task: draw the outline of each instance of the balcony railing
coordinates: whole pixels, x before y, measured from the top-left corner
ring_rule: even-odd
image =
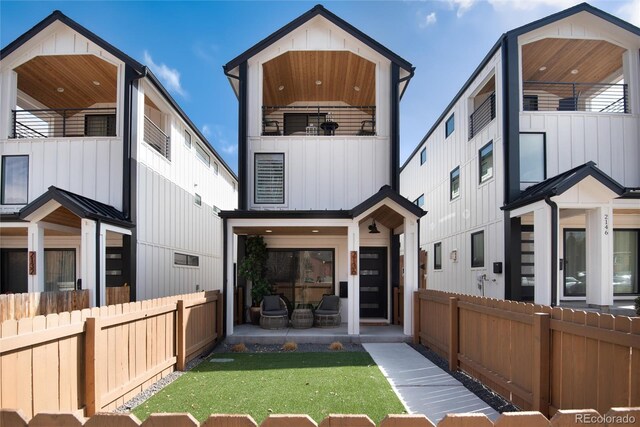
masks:
[[[76,108],[74,109],[47,109],[13,110],[13,138],[23,139],[31,138],[91,137],[102,136],[116,136],[116,108]]]
[[[362,136],[376,136],[376,106],[328,106],[304,105],[302,106],[263,106],[263,117],[262,136],[292,135],[311,136],[351,136],[355,135]]]
[[[474,112],[470,115],[469,122],[469,140],[475,135],[495,118],[496,111],[495,100],[495,92],[492,92],[486,100],[482,102]]]
[[[162,155],[168,159],[170,158],[170,137],[164,133],[164,131],[157,126],[152,120],[145,116],[144,119],[144,133],[143,140]]]
[[[610,113],[630,113],[627,84],[582,83],[572,82],[553,82],[523,81],[523,111],[574,111]]]

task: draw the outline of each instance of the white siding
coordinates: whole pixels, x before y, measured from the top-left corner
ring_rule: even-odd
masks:
[[[425,203],[423,209],[429,212],[420,222],[420,247],[428,252],[428,288],[439,289],[479,295],[482,291],[477,288],[477,276],[486,273],[489,281],[485,282],[485,295],[493,297],[504,297],[504,274],[492,274],[492,262],[504,262],[503,214],[499,207],[503,205],[503,162],[501,90],[501,52],[498,51],[483,70],[405,167],[401,173],[400,186],[401,194],[412,201],[424,193]],[[470,100],[492,73],[495,73],[496,97],[496,118],[471,139],[468,138],[469,115],[474,111]],[[479,149],[493,140],[494,177],[479,185]],[[484,230],[485,246],[485,266],[481,268],[471,268],[471,233]],[[450,171],[460,166],[460,195],[456,200],[450,201]],[[434,260],[433,247],[436,242],[442,242],[442,270],[434,271]],[[455,131],[445,139],[445,121],[455,112]],[[426,145],[427,159],[426,164],[420,165],[420,152]],[[450,259],[451,251],[457,251],[457,261]]]

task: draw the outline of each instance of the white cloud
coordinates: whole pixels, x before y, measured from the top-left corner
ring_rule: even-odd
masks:
[[[180,80],[180,74],[178,70],[168,67],[165,63],[158,64],[154,62],[149,52],[145,50],[144,53],[144,61],[159,78],[169,91],[176,93],[184,97],[187,95],[184,89],[182,88]]]
[[[437,21],[436,13],[432,12],[426,15],[421,12],[418,12],[419,22],[419,27],[421,28],[425,28],[436,23]]]
[[[618,11],[619,16],[636,26],[640,26],[640,0],[632,0],[620,7]]]
[[[209,141],[218,151],[228,155],[232,155],[237,151],[237,147],[235,143],[230,143],[226,136],[225,127],[215,124],[214,125],[204,124],[201,128],[203,134]]]
[[[203,133],[205,137],[209,138],[211,135],[211,128],[209,127],[210,126],[206,124],[202,126],[202,133]]]
[[[534,10],[540,7],[551,7],[559,10],[567,8],[582,2],[584,0],[487,0],[496,10],[516,10],[529,11]]]
[[[456,13],[457,17],[463,16],[466,12],[472,8],[474,4],[478,2],[478,0],[449,0],[450,6],[454,9],[456,9]]]

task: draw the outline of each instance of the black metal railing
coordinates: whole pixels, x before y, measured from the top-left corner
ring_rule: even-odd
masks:
[[[495,92],[493,92],[481,103],[469,117],[469,140],[475,135],[495,118],[496,113],[495,96]]]
[[[345,135],[372,136],[376,135],[376,106],[329,106],[304,105],[300,106],[263,106],[262,136],[290,135],[313,136],[324,135],[328,136],[337,135]]]
[[[13,137],[18,139],[76,137],[116,136],[116,108],[72,108],[67,109],[47,109],[13,110]]]
[[[145,116],[144,119],[144,133],[143,140],[161,154],[168,159],[170,158],[170,137],[164,133],[164,131],[157,126],[152,120]]]
[[[627,84],[586,83],[570,82],[555,82],[523,81],[523,111],[573,111],[615,113],[630,113]]]

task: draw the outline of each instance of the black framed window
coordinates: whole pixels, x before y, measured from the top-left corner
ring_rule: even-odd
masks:
[[[613,287],[614,295],[634,295],[640,293],[638,276],[640,261],[640,229],[615,229],[613,235],[613,265]]]
[[[420,165],[423,165],[425,162],[426,164],[427,155],[426,151],[426,147],[422,149],[420,153]]]
[[[519,142],[519,153],[520,179],[521,187],[526,187],[540,182],[546,180],[546,137],[545,133],[520,133]]]
[[[455,116],[453,113],[447,120],[445,126],[445,138],[452,134],[455,129]]]
[[[424,194],[420,195],[414,202],[418,207],[422,207],[424,204],[425,199],[424,198]]]
[[[268,249],[267,268],[266,278],[271,283],[273,293],[284,296],[291,304],[293,308],[299,305],[310,305],[317,306],[324,294],[335,295],[335,254],[333,249]]]
[[[45,291],[67,291],[76,289],[76,253],[75,249],[50,249],[48,248],[44,250]]]
[[[202,204],[202,201],[201,196],[197,193],[195,193],[194,198],[194,203],[199,206],[203,205]]]
[[[587,280],[586,271],[586,233],[584,229],[574,229],[564,228],[564,266],[564,296],[586,296],[586,291]]]
[[[523,111],[538,111],[538,95],[524,95],[523,98]]]
[[[491,141],[479,150],[479,182],[482,183],[489,180],[493,177],[493,142]]]
[[[460,194],[460,170],[459,166],[450,172],[450,199],[452,200],[458,198]]]
[[[434,270],[438,270],[442,269],[442,244],[443,243],[439,242],[434,244]]]
[[[186,129],[184,132],[184,142],[187,147],[191,148],[192,144],[191,139],[191,135]]]
[[[198,143],[196,143],[195,146],[196,155],[205,165],[210,166],[210,156],[202,146]]]
[[[282,204],[285,202],[284,181],[284,153],[256,153],[254,165],[254,202],[257,204]]]
[[[5,205],[20,205],[28,203],[28,189],[29,167],[29,156],[24,156],[2,156],[2,164],[1,203]]]
[[[199,267],[199,256],[190,255],[176,252],[174,254],[174,265],[181,266],[186,266]]]
[[[219,173],[219,167],[218,163],[214,161],[213,163],[213,167],[215,175],[218,175]]]
[[[484,231],[480,231],[471,234],[471,268],[484,267],[485,263],[485,256],[484,235]]]
[[[116,118],[115,114],[89,114],[85,116],[85,136],[116,136]]]

